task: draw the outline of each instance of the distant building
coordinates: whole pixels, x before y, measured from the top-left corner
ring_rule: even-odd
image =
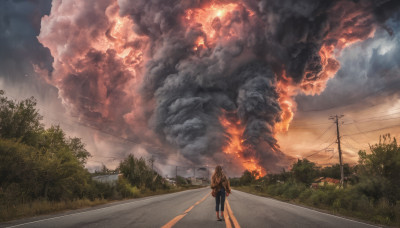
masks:
[[[192,185],[208,185],[208,183],[209,183],[207,179],[203,178],[199,178],[192,177],[188,178],[190,181]]]
[[[312,183],[311,188],[317,189],[318,188],[322,186],[328,185],[337,186],[340,184],[340,180],[332,178],[326,177],[321,177],[319,178],[318,178]]]
[[[110,185],[115,185],[117,183],[119,176],[122,176],[122,174],[111,174],[109,175],[104,175],[96,176],[92,177],[93,180],[98,182],[112,184]]]
[[[176,181],[172,179],[166,178],[164,179],[169,183],[174,186],[176,186]]]

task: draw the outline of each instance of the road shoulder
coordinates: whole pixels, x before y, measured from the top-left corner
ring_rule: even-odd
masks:
[[[307,209],[312,210],[329,215],[337,217],[348,220],[357,221],[355,222],[363,223],[374,226],[385,227],[390,227],[380,224],[374,223],[370,221],[364,220],[357,217],[353,217],[345,215],[321,208],[313,207],[309,205],[299,202],[291,200],[287,200],[280,198],[276,197],[272,197],[264,193],[259,193],[251,191],[246,190],[248,189],[242,188],[237,188],[233,187],[234,190],[237,191],[249,194],[260,197],[262,197],[281,202],[290,204],[295,206],[300,207]]]
[[[170,193],[161,194],[143,197],[139,198],[119,200],[105,203],[106,204],[95,205],[97,206],[88,207],[72,210],[64,210],[46,214],[18,219],[0,223],[0,227],[4,227],[13,226],[21,224],[31,223],[37,221],[49,220],[50,219],[68,216],[70,215],[84,213],[103,209],[131,203],[138,202],[155,198],[162,197],[167,195],[171,196],[174,195],[183,194],[186,192],[195,190],[200,191],[208,187],[203,188],[191,189]]]

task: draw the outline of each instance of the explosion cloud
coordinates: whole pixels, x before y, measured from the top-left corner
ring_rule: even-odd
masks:
[[[355,1],[346,0],[328,1],[305,0],[301,1],[243,0],[188,1],[184,0],[132,0],[64,1],[53,1],[50,16],[43,16],[39,41],[49,49],[54,59],[53,68],[47,72],[38,65],[37,69],[49,83],[57,87],[64,104],[84,120],[118,134],[136,139],[145,146],[162,146],[168,154],[180,153],[190,162],[197,164],[212,160],[222,164],[228,158],[239,171],[244,168],[258,171],[262,174],[279,171],[288,164],[289,158],[280,150],[274,134],[287,130],[296,108],[293,98],[297,93],[319,94],[324,90],[327,80],[333,77],[340,67],[340,63],[335,59],[342,49],[356,42],[372,37],[377,26],[383,25],[385,21],[400,4],[396,1],[365,0]]]

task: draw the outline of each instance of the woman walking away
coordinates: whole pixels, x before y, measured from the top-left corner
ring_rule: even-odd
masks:
[[[223,172],[222,167],[219,165],[216,167],[211,179],[211,187],[213,190],[213,196],[215,196],[216,202],[216,210],[217,220],[221,222],[224,218],[224,211],[225,195],[228,196],[231,192],[229,180]],[[221,212],[221,217],[220,219],[219,212],[220,210]]]

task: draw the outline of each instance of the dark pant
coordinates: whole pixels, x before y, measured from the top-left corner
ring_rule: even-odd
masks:
[[[224,188],[220,188],[222,189],[218,192],[217,193],[215,198],[216,200],[216,211],[219,211],[219,208],[221,204],[221,211],[224,211],[225,194],[225,190]]]

